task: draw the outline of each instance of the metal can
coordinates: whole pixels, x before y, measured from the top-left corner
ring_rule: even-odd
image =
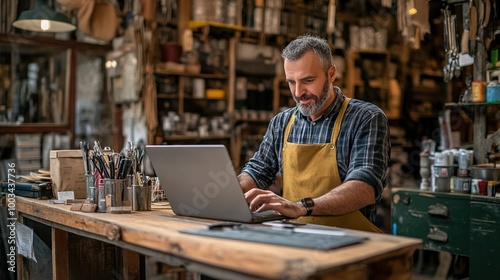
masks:
[[[487,191],[486,195],[492,197],[496,196],[496,191],[497,189],[500,185],[500,181],[487,181]]]
[[[479,190],[479,181],[481,181],[481,179],[472,179],[471,182],[471,194],[478,195],[479,195],[480,191]]]
[[[482,81],[473,81],[472,84],[472,102],[481,103],[481,102],[485,102],[485,89],[486,83]]]
[[[488,83],[486,87],[486,102],[496,102],[500,100],[500,84],[496,81],[492,81]]]
[[[105,191],[104,180],[102,179],[101,178],[98,182],[97,190],[98,192],[97,211],[98,212],[106,212],[106,198]]]
[[[454,177],[456,176],[452,177],[453,183],[453,192],[462,193],[471,193],[471,178],[469,177]]]

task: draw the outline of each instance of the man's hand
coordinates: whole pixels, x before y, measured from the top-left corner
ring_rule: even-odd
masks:
[[[307,211],[303,205],[299,202],[293,202],[289,201],[269,190],[264,190],[255,188],[250,190],[244,194],[249,207],[252,212],[262,212],[268,210],[273,210],[279,213],[284,216],[292,218],[297,218],[306,214]]]

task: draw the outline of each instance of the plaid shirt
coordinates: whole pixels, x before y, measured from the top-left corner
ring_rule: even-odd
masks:
[[[345,113],[337,141],[337,153],[338,167],[341,181],[358,180],[364,181],[374,187],[376,196],[375,204],[367,206],[360,210],[370,221],[374,221],[378,204],[380,203],[382,192],[387,182],[387,171],[390,154],[390,140],[388,122],[386,116],[381,109],[370,103],[355,99],[351,99]],[[266,188],[273,183],[276,172],[283,174],[282,159],[282,154],[284,130],[292,114],[297,114],[290,132],[288,141],[293,143],[306,144],[330,143],[334,124],[342,104],[346,97],[342,93],[338,87],[334,87],[337,96],[332,104],[318,120],[313,121],[308,117],[303,115],[294,107],[279,113],[271,120],[259,149],[247,163],[241,171],[249,174],[260,188]]]

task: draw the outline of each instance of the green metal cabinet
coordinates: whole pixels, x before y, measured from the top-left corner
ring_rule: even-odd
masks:
[[[423,240],[425,249],[437,251],[442,251],[469,257],[469,271],[470,279],[500,279],[500,199],[490,197],[453,193],[444,193],[423,191],[408,189],[394,189],[392,196],[391,222],[393,234],[398,235],[419,238]]]
[[[470,279],[500,279],[500,199],[487,197],[471,196],[470,211],[471,216],[470,223],[470,274],[476,277]]]

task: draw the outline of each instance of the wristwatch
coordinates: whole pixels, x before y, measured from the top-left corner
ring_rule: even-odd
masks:
[[[313,199],[310,197],[305,197],[307,198],[302,198],[301,201],[302,205],[307,209],[306,215],[304,216],[309,216],[311,215],[315,204],[314,203]]]

